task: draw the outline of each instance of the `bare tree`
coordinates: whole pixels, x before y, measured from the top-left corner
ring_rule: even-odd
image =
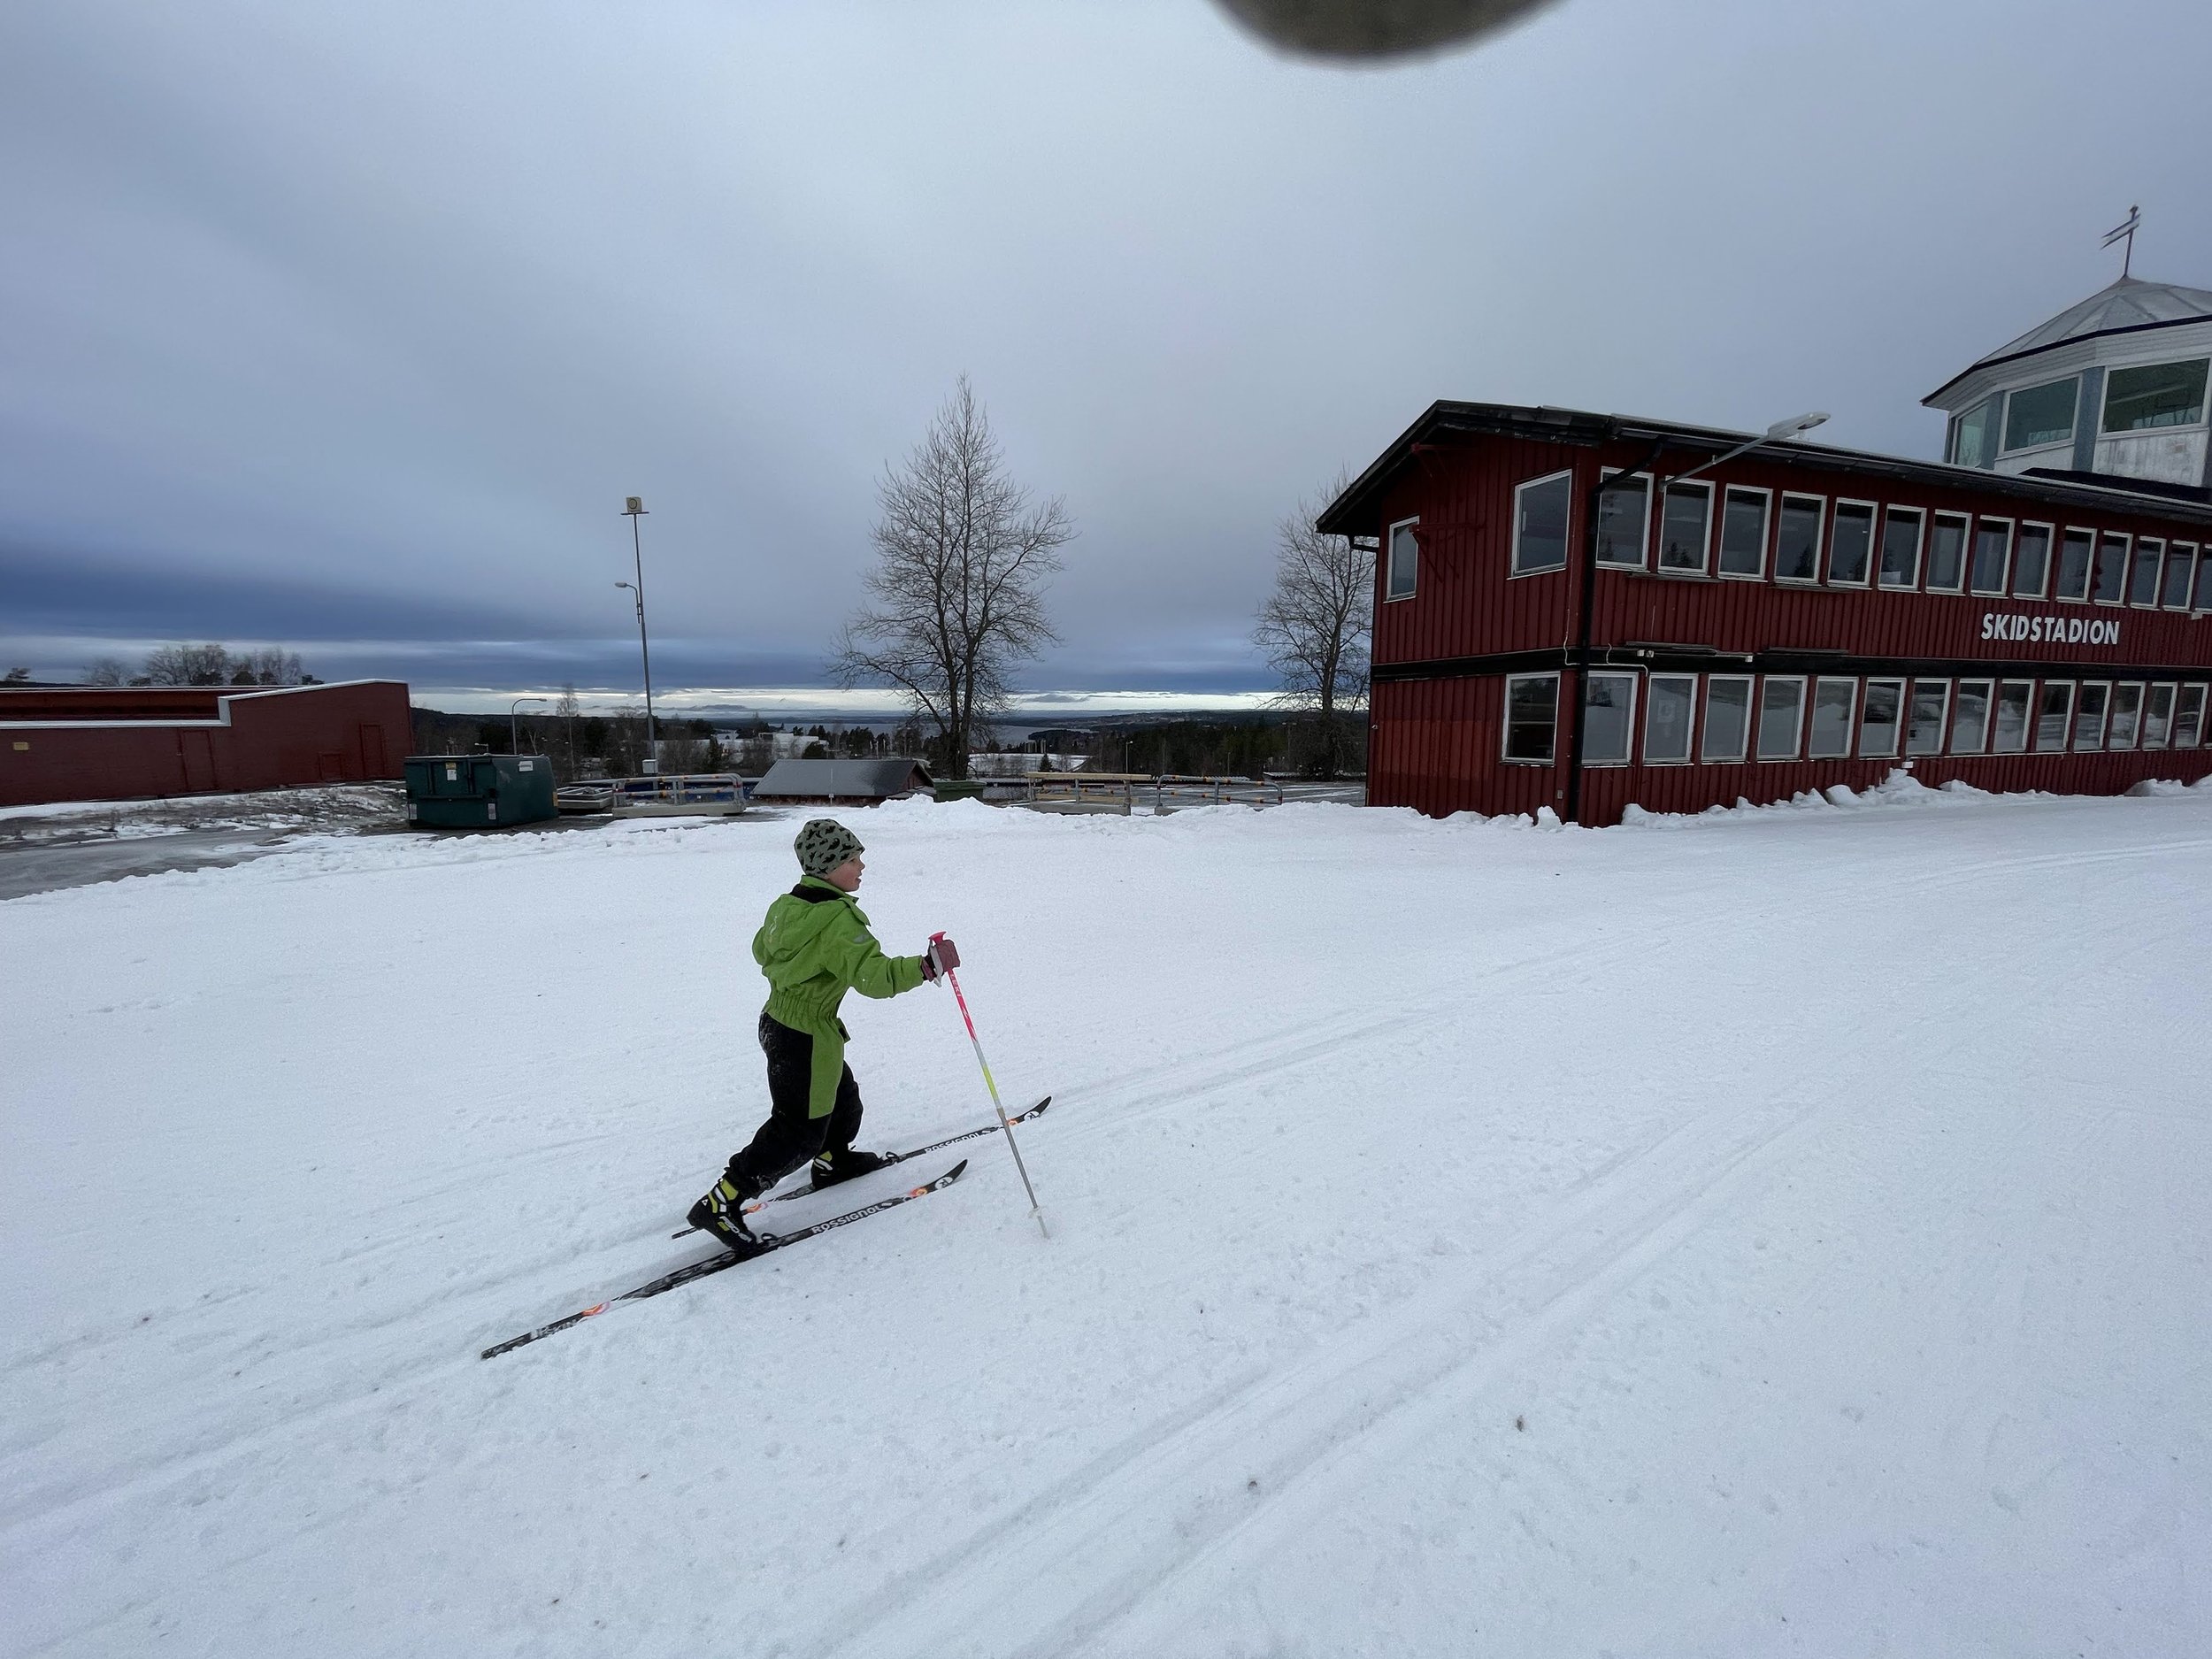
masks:
[[[111,687],[123,686],[129,672],[127,666],[121,659],[111,656],[93,659],[83,670],[83,683],[88,686]]]
[[[1276,579],[1273,589],[1261,606],[1252,638],[1281,680],[1278,705],[1317,711],[1321,730],[1320,763],[1324,776],[1336,776],[1342,748],[1341,710],[1363,707],[1367,695],[1375,571],[1375,550],[1345,536],[1324,534],[1314,526],[1316,518],[1346,488],[1349,476],[1340,470],[1335,479],[1279,524]]]
[[[879,559],[865,580],[874,602],[845,625],[830,666],[841,685],[886,685],[901,692],[931,733],[930,746],[946,777],[964,778],[972,737],[1008,702],[1013,669],[1058,639],[1047,620],[1042,596],[1044,579],[1061,565],[1057,552],[1076,533],[1059,498],[1037,503],[1005,473],[1002,452],[964,374],[902,467],[887,471],[878,487],[880,515],[872,534]]]
[[[227,680],[232,668],[228,650],[220,644],[211,642],[199,645],[179,643],[156,648],[146,657],[142,672],[152,686],[167,687],[221,685]]]

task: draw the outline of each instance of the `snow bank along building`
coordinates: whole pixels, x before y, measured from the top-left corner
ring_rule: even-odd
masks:
[[[1378,549],[1368,799],[1436,813],[1554,811],[1571,822],[1613,824],[1632,806],[1671,812],[1878,782],[1901,764],[1930,786],[1955,779],[1988,790],[2118,793],[2147,778],[2193,782],[2212,772],[2212,462],[2206,423],[2212,292],[2124,280],[1977,364],[1925,400],[1950,415],[1945,462],[1930,462],[1570,410],[1437,403],[1322,514],[1323,531],[1373,539]]]

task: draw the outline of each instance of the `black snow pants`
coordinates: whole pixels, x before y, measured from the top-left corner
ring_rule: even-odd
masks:
[[[733,1185],[756,1192],[764,1191],[826,1149],[833,1152],[850,1148],[858,1133],[864,1110],[856,1082],[849,1064],[843,1068],[831,1112],[818,1118],[809,1116],[814,1039],[783,1025],[763,1012],[758,1023],[758,1040],[765,1056],[772,1111],[746,1148],[729,1159],[726,1174]]]

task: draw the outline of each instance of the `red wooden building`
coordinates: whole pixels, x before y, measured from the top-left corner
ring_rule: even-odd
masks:
[[[400,778],[402,761],[411,747],[411,718],[407,685],[387,680],[286,687],[157,687],[0,689],[0,806],[63,801],[142,798]]]
[[[1378,548],[1368,798],[1430,812],[1555,813],[1571,822],[1616,824],[1631,803],[1655,812],[1773,801],[1838,784],[1865,788],[1903,764],[1930,786],[1955,779],[1993,791],[2116,794],[2147,778],[2194,781],[2211,772],[2212,491],[2177,484],[2000,472],[1780,441],[1711,465],[1749,438],[1698,427],[1552,409],[1439,402],[1355,480],[1318,521],[1323,531],[1374,540]]]

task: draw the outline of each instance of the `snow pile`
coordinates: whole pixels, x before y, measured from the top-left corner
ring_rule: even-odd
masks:
[[[893,949],[950,928],[983,1041],[1010,1104],[1056,1094],[1022,1142],[1055,1233],[1041,1241],[997,1141],[951,1190],[485,1363],[478,1350],[699,1256],[665,1236],[761,1111],[750,932],[791,873],[788,819],[642,825],[488,838],[330,837],[244,865],[0,902],[0,1283],[11,1311],[0,1366],[0,1655],[916,1655],[2184,1654],[2212,1626],[2212,1348],[2200,1304],[2212,1240],[2212,794],[2105,801],[1983,797],[1901,781],[1855,797],[1673,820],[1696,834],[1577,833],[1318,804],[1121,819],[900,803],[852,818],[869,847],[864,904]],[[873,1146],[912,1145],[990,1116],[951,1000],[928,990],[847,1009]],[[902,1184],[890,1175],[777,1208],[793,1226]]]

